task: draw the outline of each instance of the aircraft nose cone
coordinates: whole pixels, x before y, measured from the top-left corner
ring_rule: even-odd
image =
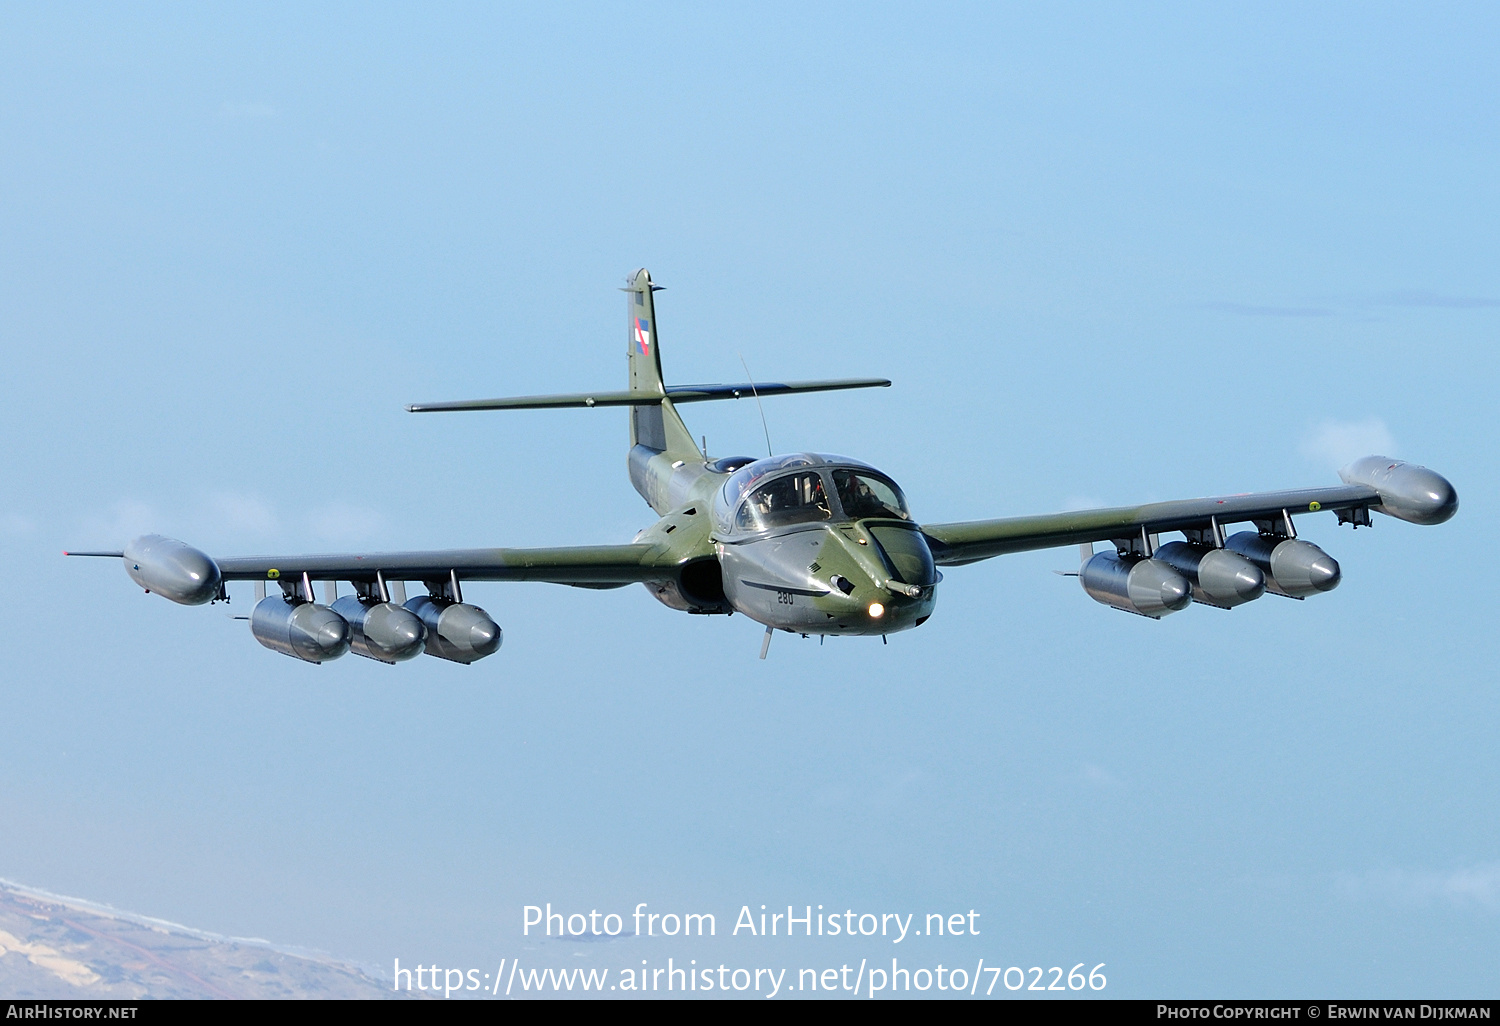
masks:
[[[1314,560],[1308,566],[1308,574],[1311,585],[1319,591],[1324,592],[1330,591],[1337,587],[1341,579],[1341,570],[1336,560],[1325,554]]]
[[[470,643],[474,651],[482,656],[492,654],[501,646],[501,634],[499,626],[491,622],[487,623],[476,624],[470,628]]]

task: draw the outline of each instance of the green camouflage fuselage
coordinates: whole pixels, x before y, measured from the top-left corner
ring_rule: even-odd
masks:
[[[662,518],[634,539],[659,549],[655,561],[680,568],[675,577],[646,585],[657,598],[673,608],[699,613],[739,612],[769,627],[805,634],[884,635],[919,626],[933,612],[938,576],[925,540],[915,523],[893,517],[857,519],[833,517],[766,530],[736,530],[727,515],[733,512],[722,492],[731,474],[714,470],[699,453],[692,461],[636,445],[629,460],[632,480]],[[838,468],[842,461],[808,455],[822,473]]]

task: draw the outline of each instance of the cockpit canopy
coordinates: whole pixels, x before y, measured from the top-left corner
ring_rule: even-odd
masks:
[[[736,470],[717,493],[714,505],[715,524],[720,535],[753,533],[806,522],[841,521],[870,518],[912,519],[904,497],[893,481],[864,462],[837,455],[802,453],[758,460]]]

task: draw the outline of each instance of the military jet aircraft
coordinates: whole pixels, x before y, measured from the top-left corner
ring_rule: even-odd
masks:
[[[1015,552],[1070,545],[1082,549],[1077,576],[1089,597],[1117,609],[1157,619],[1195,602],[1228,609],[1271,593],[1300,600],[1333,589],[1340,581],[1339,564],[1319,547],[1297,538],[1294,517],[1321,510],[1356,528],[1370,525],[1372,511],[1417,524],[1439,524],[1453,517],[1459,504],[1451,483],[1429,469],[1381,456],[1364,457],[1341,470],[1342,485],[945,524],[919,524],[895,480],[864,461],[813,452],[713,459],[698,447],[677,409],[687,403],[891,385],[885,378],[672,386],[664,382],[652,278],[644,268],[627,279],[628,390],[412,405],[409,412],[629,407],[628,478],[661,519],[627,544],[545,548],[501,548],[332,555],[213,558],[179,541],[153,535],[138,538],[120,551],[70,554],[120,557],[134,582],[179,604],[194,605],[227,599],[226,581],[255,581],[258,600],[249,618],[251,634],[269,649],[316,664],[349,652],[390,664],[424,653],[467,665],[498,650],[502,630],[486,612],[462,598],[465,581],[535,581],[606,590],[638,582],[670,608],[696,614],[742,614],[766,626],[761,658],[775,630],[807,635],[883,636],[921,626],[934,614],[940,570]],[[407,600],[405,583],[419,581],[426,593]],[[353,594],[337,597],[338,582],[349,582]],[[313,582],[324,582],[324,603],[318,603]]]

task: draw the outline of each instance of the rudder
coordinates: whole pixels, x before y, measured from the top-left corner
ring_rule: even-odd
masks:
[[[667,400],[660,355],[656,316],[654,309],[654,292],[663,288],[652,283],[650,272],[642,267],[631,276],[625,289],[627,295],[629,388],[634,392],[645,392],[663,396],[662,405],[633,405],[631,412],[631,447],[641,445],[658,452],[697,453],[697,447],[671,402]]]
[[[654,309],[654,292],[662,287],[653,284],[648,270],[642,268],[632,275],[626,288],[628,304],[628,328],[629,386],[632,391],[651,392],[665,396],[665,388],[656,336],[656,321]]]

